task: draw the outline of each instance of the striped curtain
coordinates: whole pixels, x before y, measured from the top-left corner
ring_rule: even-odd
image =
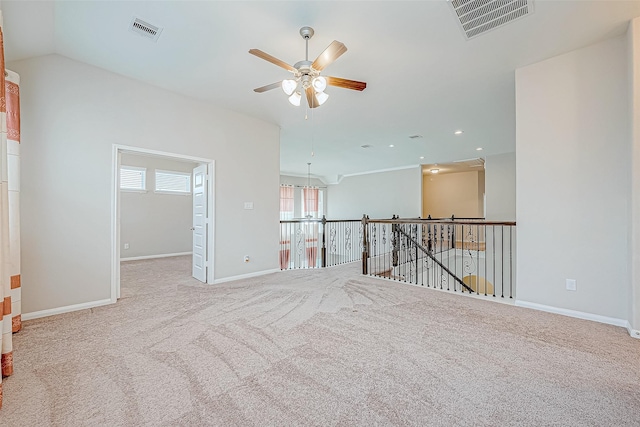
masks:
[[[0,322],[2,334],[0,340],[1,368],[2,378],[12,375],[13,371],[13,357],[12,334],[21,330],[21,293],[20,284],[19,185],[19,147],[20,139],[19,84],[18,75],[5,69],[2,17],[0,13],[0,151],[0,299],[2,306]],[[0,379],[0,409],[2,405],[2,383]]]

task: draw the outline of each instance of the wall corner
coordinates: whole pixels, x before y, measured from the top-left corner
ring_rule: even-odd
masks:
[[[629,249],[630,263],[629,310],[629,332],[632,336],[639,337],[640,323],[640,16],[630,21],[627,32],[628,77],[629,95],[629,133],[631,166],[630,173],[631,188],[629,217],[630,225],[630,237]]]

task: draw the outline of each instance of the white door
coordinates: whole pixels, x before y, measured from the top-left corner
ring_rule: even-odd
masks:
[[[193,171],[193,242],[192,273],[193,277],[202,282],[207,282],[207,218],[207,164],[196,167]]]

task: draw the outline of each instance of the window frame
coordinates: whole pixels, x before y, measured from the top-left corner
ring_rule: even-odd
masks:
[[[119,173],[119,191],[129,192],[146,193],[147,191],[147,168],[143,167],[125,165],[121,165]],[[123,170],[141,172],[142,184],[141,188],[127,187],[122,187],[123,184],[122,173]]]
[[[160,194],[182,195],[187,196],[192,195],[193,190],[192,173],[188,172],[177,171],[158,169],[154,169],[154,193]],[[189,191],[177,190],[158,189],[158,176],[159,172],[161,174],[179,176],[188,178]]]

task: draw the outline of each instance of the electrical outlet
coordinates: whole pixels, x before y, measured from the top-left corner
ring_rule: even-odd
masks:
[[[128,250],[130,246],[129,247],[129,243],[125,243],[124,245],[124,249],[127,250]]]
[[[245,255],[244,258],[244,262],[247,263],[251,260],[250,259],[248,255]]]
[[[577,289],[577,284],[575,279],[566,279],[566,290],[572,291],[576,291]]]

